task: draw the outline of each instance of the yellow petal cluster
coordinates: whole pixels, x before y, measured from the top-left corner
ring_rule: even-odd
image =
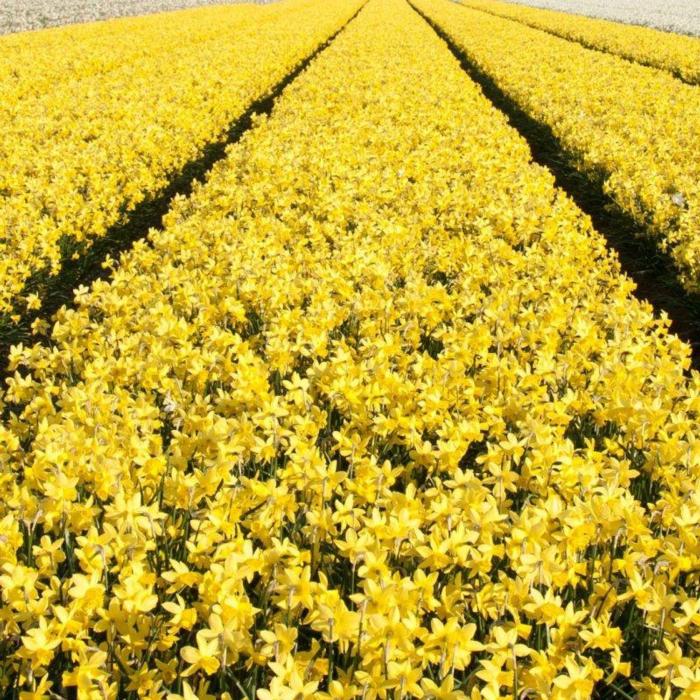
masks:
[[[287,0],[276,5],[219,7],[24,34],[0,38],[0,291],[0,312],[16,310],[30,280],[31,291],[41,291],[42,276],[58,273],[64,261],[84,250],[142,201],[159,193],[185,164],[201,155],[205,146],[221,138],[229,126],[259,96],[264,95],[297,64],[340,27],[360,6],[359,0],[331,0],[320,5],[309,0]],[[27,298],[31,309],[37,302]]]
[[[416,6],[438,23],[470,59],[530,116],[550,127],[565,149],[574,156],[580,169],[603,182],[604,191],[648,233],[656,238],[661,249],[669,253],[687,290],[700,291],[700,86],[685,85],[663,71],[631,63],[616,56],[594,51],[547,33],[446,0],[417,0]]]
[[[459,0],[466,6],[520,22],[524,24],[582,44],[587,47],[618,55],[634,62],[668,71],[689,83],[700,84],[700,38],[661,31],[648,27],[631,25],[589,17],[494,0]]]
[[[360,14],[285,92],[273,112],[237,143],[190,198],[178,200],[160,231],[125,255],[112,280],[79,290],[77,309],[60,311],[48,343],[12,350],[11,377],[0,404],[0,694],[25,698],[254,698],[258,700],[576,698],[630,696],[653,699],[697,696],[700,634],[699,375],[688,375],[689,350],[642,304],[587,218],[555,187],[551,173],[531,163],[528,147],[469,79],[432,29],[402,0],[370,0]]]

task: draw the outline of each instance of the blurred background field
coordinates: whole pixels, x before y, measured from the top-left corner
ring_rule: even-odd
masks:
[[[210,5],[229,4],[240,0],[155,0],[3,0],[0,4],[0,34],[52,27],[68,24],[136,15]],[[636,24],[640,24],[686,34],[700,35],[700,0],[511,0],[519,4],[560,10]],[[255,2],[270,2],[275,0],[251,0]]]
[[[228,4],[239,0],[3,0],[0,4],[0,34],[4,34],[80,22],[108,19],[112,17],[129,16],[181,9],[206,5]],[[624,22],[645,25],[687,34],[700,35],[700,0],[511,0],[517,3],[543,8],[561,10]],[[269,2],[275,0],[251,0],[257,2]]]
[[[4,34],[67,24],[107,19],[113,17],[130,16],[209,5],[232,4],[221,0],[1,0],[0,5],[0,34]],[[254,0],[260,2],[265,2],[270,0]]]
[[[639,24],[682,33],[700,35],[700,0],[510,0],[515,3],[536,7],[582,14],[628,23]]]

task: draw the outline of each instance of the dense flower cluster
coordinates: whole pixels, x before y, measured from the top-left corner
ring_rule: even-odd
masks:
[[[603,182],[605,192],[669,253],[687,290],[700,291],[700,97],[700,87],[685,85],[665,72],[631,63],[616,56],[594,51],[547,33],[445,0],[417,0],[416,6],[437,22],[483,72],[489,75],[506,94],[535,119],[548,125],[584,171]]]
[[[700,38],[666,32],[647,27],[630,25],[589,17],[494,0],[461,0],[466,6],[520,22],[527,25],[582,44],[587,47],[615,54],[632,61],[668,71],[690,83],[700,84]]]
[[[290,0],[273,6],[205,8],[162,17],[151,17],[0,38],[0,125],[0,313],[15,310],[30,278],[58,272],[64,259],[82,250],[145,198],[157,194],[186,163],[198,156],[206,145],[220,138],[232,121],[342,25],[360,6],[359,0],[331,0],[320,5],[309,0]],[[22,300],[33,306],[41,303],[35,292]]]
[[[178,199],[162,230],[124,256],[112,279],[78,291],[78,307],[59,312],[49,343],[13,349],[0,443],[0,692],[27,700],[77,694],[78,698],[404,699],[587,698],[639,693],[640,698],[697,697],[700,680],[699,442],[700,376],[687,377],[689,350],[630,293],[632,287],[588,220],[554,184],[551,173],[533,164],[526,144],[482,95],[428,25],[401,0],[371,0],[343,33],[285,92],[274,111],[236,144],[189,199]]]

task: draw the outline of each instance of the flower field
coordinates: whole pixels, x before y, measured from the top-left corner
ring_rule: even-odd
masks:
[[[592,50],[522,24],[447,1],[416,0],[415,6],[435,21],[498,86],[529,114],[550,127],[566,149],[577,159],[580,168],[603,181],[606,193],[648,233],[658,239],[660,247],[668,253],[676,264],[681,281],[690,291],[700,291],[700,149],[700,87],[683,84],[668,73],[629,62],[614,55]]]
[[[218,139],[254,98],[275,85],[292,67],[343,25],[361,3],[335,0],[324,3],[322,12],[311,0],[288,0],[278,6],[215,8],[171,16],[163,23],[157,17],[117,21],[120,31],[98,24],[93,34],[84,27],[51,29],[39,62],[32,59],[45,33],[0,37],[0,65],[6,64],[0,82],[2,92],[0,145],[3,167],[0,171],[0,229],[0,312],[10,313],[40,305],[44,276],[58,273],[66,259],[84,252],[94,239],[104,235],[143,199],[156,194],[167,184],[170,175],[199,154],[206,145]],[[87,32],[88,55],[82,38]]]
[[[590,48],[617,55],[638,63],[668,71],[688,83],[700,84],[700,39],[694,37],[669,34],[645,27],[621,24],[604,20],[546,10],[494,0],[461,0],[469,7],[511,19],[566,39],[570,39]]]
[[[201,79],[231,79],[207,129],[245,108],[243,90],[261,90],[347,21],[341,32],[282,92],[269,116],[260,116],[188,197],[175,197],[162,225],[120,257],[110,278],[76,290],[75,302],[44,321],[46,340],[11,348],[0,411],[0,696],[22,700],[50,698],[467,700],[700,697],[700,440],[700,374],[691,369],[690,348],[668,330],[669,321],[637,297],[614,252],[545,168],[533,163],[528,144],[468,76],[429,23],[404,0],[369,0],[363,5],[349,0],[270,5],[259,32],[286,32],[272,53],[247,62],[183,45],[171,55],[199,63],[170,79],[193,80],[214,57]],[[505,20],[442,0],[414,0],[420,10],[480,52]],[[205,34],[213,16],[230,18],[244,43],[261,7],[184,12]],[[203,105],[186,90],[169,107],[201,128]],[[123,69],[105,59],[95,70],[108,83]],[[170,157],[194,144],[167,131]],[[155,52],[129,65],[156,65],[167,57]]]
[[[236,0],[229,0],[228,4],[215,0],[4,0],[2,13],[0,13],[0,34],[40,29],[82,22],[83,23],[120,17],[139,16],[154,13],[164,14],[171,11],[210,5],[230,4]],[[273,0],[256,0],[256,2],[268,2]]]

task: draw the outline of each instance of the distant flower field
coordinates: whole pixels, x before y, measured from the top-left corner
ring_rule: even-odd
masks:
[[[634,225],[631,235],[657,248],[690,308],[700,280],[698,232],[700,127],[690,39],[596,23],[597,48],[586,47],[566,22],[546,13],[512,19],[513,6],[484,0],[285,0],[271,5],[206,8],[0,38],[0,160],[0,352],[4,352],[0,416],[0,696],[15,699],[479,700],[700,699],[700,377],[693,348],[668,329],[673,320],[640,297],[617,256],[553,171],[533,161],[534,141],[487,96],[487,83],[548,131],[574,176]],[[70,303],[48,313],[56,279],[68,279],[77,259],[111,271],[75,288]],[[166,196],[166,216],[141,222],[141,206],[189,176],[188,190]],[[140,233],[120,257],[108,254],[125,222]],[[191,162],[219,148],[204,178],[188,175]],[[30,334],[20,343],[9,342],[20,327]]]
[[[636,24],[671,31],[695,35],[700,35],[700,5],[694,0],[513,0],[513,2],[524,5],[585,15],[632,24]]]
[[[0,34],[38,29],[82,22],[89,22],[117,17],[141,15],[211,5],[231,4],[240,0],[3,0],[0,10]],[[271,0],[255,0],[255,2],[265,2]]]

